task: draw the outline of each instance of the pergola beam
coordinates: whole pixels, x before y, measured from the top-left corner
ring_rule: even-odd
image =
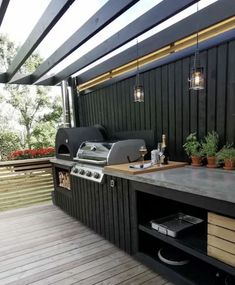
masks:
[[[175,1],[169,0],[165,0],[157,5],[124,28],[87,53],[67,67],[56,75],[58,82],[59,82],[92,63],[102,57],[116,49],[155,26],[196,2],[196,0],[181,0]]]
[[[31,54],[37,47],[61,17],[67,10],[74,1],[75,0],[52,0],[43,14],[22,46],[13,60],[7,71],[8,77],[8,81],[10,81],[19,69]]]
[[[81,27],[62,45],[46,60],[38,67],[36,71],[32,74],[36,81],[44,75],[58,63],[92,37],[111,22],[120,15],[140,0],[110,0],[99,10]]]
[[[10,1],[11,0],[2,0],[0,7],[0,27],[2,23],[2,22],[6,12],[8,5]]]
[[[0,83],[6,83],[7,81],[7,76],[6,71],[5,73],[1,73],[0,76]]]
[[[235,15],[235,2],[228,0],[221,0],[190,16],[168,28],[149,38],[138,44],[138,51],[139,57],[141,57],[155,51],[176,41],[195,33],[199,30],[204,29],[217,23]],[[87,71],[80,75],[79,76],[79,85],[109,71],[136,59],[136,46],[133,46],[106,61]]]

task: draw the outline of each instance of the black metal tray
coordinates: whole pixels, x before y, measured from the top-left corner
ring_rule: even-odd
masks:
[[[172,215],[171,215],[161,218],[153,220],[150,221],[151,227],[161,233],[175,238],[176,237],[180,234],[190,229],[203,222],[203,220],[199,218],[181,213],[177,213]]]

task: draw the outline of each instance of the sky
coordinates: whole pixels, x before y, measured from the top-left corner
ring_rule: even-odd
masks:
[[[60,20],[49,33],[40,45],[36,49],[42,57],[47,58],[67,39],[100,8],[109,0],[76,0]],[[49,0],[11,0],[2,24],[0,28],[0,32],[7,32],[12,39],[21,45],[26,40],[32,29],[48,6]],[[165,0],[140,0],[130,9],[110,24],[95,36],[52,69],[45,77],[51,74],[56,73],[82,56],[94,47],[138,17],[156,5]],[[172,18],[157,26],[138,38],[138,42],[139,42],[152,35],[159,32],[164,29],[197,11],[197,5],[195,4],[184,11],[176,15]],[[126,44],[124,47],[118,49],[105,57],[94,64],[85,69],[91,68],[95,65],[136,44],[136,39]],[[218,0],[200,0],[199,9],[201,9]]]

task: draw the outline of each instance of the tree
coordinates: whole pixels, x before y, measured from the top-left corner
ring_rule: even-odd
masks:
[[[0,129],[0,160],[6,160],[8,157],[9,153],[10,153],[15,150],[15,149],[20,148],[20,138],[13,132],[6,130]]]
[[[56,125],[60,120],[62,110],[60,106],[61,102],[60,98],[57,94],[56,100],[49,95],[50,88],[41,86],[35,86],[6,84],[4,88],[6,92],[1,97],[1,101],[6,103],[13,107],[19,124],[24,127],[24,137],[22,142],[23,148],[32,148],[38,140],[42,140],[43,127],[50,127],[50,131],[43,133],[43,140],[49,144],[55,135],[56,129]],[[0,62],[5,69],[7,69],[15,55],[18,48],[6,35],[0,35]],[[41,56],[37,53],[31,55],[25,63],[20,69],[19,73],[24,74],[32,73],[42,61]],[[45,118],[49,118],[50,123],[45,124]],[[57,117],[52,116],[52,114],[57,113]]]

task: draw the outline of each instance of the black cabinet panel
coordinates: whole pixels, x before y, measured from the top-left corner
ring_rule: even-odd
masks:
[[[106,238],[117,246],[129,253],[132,253],[131,229],[130,210],[130,195],[129,182],[123,179],[107,176],[104,183],[100,184],[72,176],[71,177],[72,192],[68,193],[63,193],[57,189],[55,192],[55,203],[65,211],[79,220],[99,234]],[[114,181],[113,187],[109,186],[112,180]]]

